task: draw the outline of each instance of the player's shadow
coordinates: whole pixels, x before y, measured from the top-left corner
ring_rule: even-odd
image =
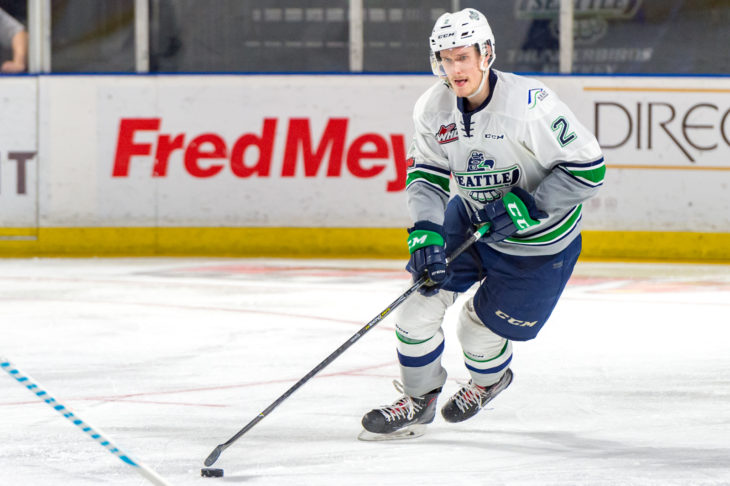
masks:
[[[501,452],[509,451],[520,454],[560,455],[588,459],[594,458],[607,459],[626,459],[674,468],[727,468],[727,459],[730,455],[730,448],[686,447],[646,445],[634,445],[629,441],[623,442],[619,441],[586,437],[568,431],[530,432],[519,432],[503,430],[464,430],[459,432],[459,440],[440,439],[437,434],[431,434],[429,440],[438,445],[452,445],[462,447],[470,446],[479,449],[491,449]],[[517,439],[511,441],[499,440],[499,436],[512,436]],[[535,445],[534,442],[543,442],[544,446]]]
[[[231,483],[243,483],[262,478],[263,477],[258,475],[244,474],[235,474],[231,475],[226,475],[222,478],[213,478],[218,480],[218,482]]]

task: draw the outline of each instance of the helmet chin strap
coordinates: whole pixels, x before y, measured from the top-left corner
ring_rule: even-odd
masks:
[[[482,70],[482,75],[480,83],[476,90],[471,94],[466,96],[467,99],[471,99],[477,96],[482,90],[483,89],[487,79],[486,72],[486,70]]]
[[[487,76],[486,74],[489,68],[488,64],[485,68],[481,70],[482,74],[481,80],[479,85],[475,91],[471,94],[466,97],[467,99],[471,99],[477,96],[482,90],[487,80]],[[485,54],[481,61],[483,67],[486,62],[487,64],[487,58]]]

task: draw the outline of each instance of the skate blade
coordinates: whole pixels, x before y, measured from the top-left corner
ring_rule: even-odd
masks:
[[[417,438],[425,434],[426,428],[426,424],[415,424],[388,434],[382,434],[374,433],[364,430],[358,435],[358,439],[362,441],[378,441],[401,440]]]

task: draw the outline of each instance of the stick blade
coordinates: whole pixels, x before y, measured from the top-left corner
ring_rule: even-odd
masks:
[[[218,445],[210,454],[205,460],[204,462],[205,466],[209,467],[210,466],[214,464],[218,459],[223,449],[222,445]]]

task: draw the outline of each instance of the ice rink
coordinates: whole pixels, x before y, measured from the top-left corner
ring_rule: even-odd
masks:
[[[393,301],[410,283],[401,261],[226,259],[6,259],[0,260],[0,353],[127,452],[173,484],[343,485],[725,485],[730,483],[730,265],[580,263],[549,323],[535,341],[515,344],[514,384],[475,418],[461,424],[446,424],[439,415],[423,437],[408,441],[358,442],[361,415],[373,407],[392,402],[398,396],[390,381],[398,377],[392,316],[387,318],[222,454],[215,466],[225,469],[224,478],[200,478],[204,459]],[[0,485],[146,485],[148,481],[7,375],[0,372]],[[441,403],[467,378],[453,328],[461,300],[447,313],[444,363],[450,374]]]

